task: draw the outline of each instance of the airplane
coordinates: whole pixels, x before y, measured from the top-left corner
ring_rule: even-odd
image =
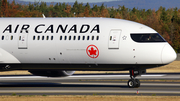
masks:
[[[134,77],[136,77],[146,73],[146,69],[153,68],[169,64],[175,60],[177,56],[175,51],[165,39],[153,29],[145,25],[135,22],[121,19],[109,18],[0,18],[0,63],[0,71],[19,70],[27,70],[34,75],[42,76],[55,77],[69,76],[74,74],[73,73],[78,70],[83,71],[129,71],[130,78],[126,85],[131,88],[140,87],[140,81]]]

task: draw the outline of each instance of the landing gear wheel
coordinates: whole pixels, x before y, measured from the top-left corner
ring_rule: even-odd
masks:
[[[129,89],[130,88],[132,88],[136,87],[136,83],[134,79],[130,79],[127,84],[128,84]]]
[[[136,85],[135,87],[140,87],[140,81],[137,79],[135,79]]]
[[[130,79],[127,84],[128,84],[128,87],[131,88],[140,87],[140,81],[137,79]]]

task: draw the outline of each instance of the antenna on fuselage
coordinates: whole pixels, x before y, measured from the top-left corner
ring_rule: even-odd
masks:
[[[43,18],[46,18],[44,14],[42,14]]]

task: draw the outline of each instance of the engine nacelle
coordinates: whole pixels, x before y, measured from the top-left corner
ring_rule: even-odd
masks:
[[[30,70],[28,71],[34,75],[41,76],[54,77],[58,77],[69,76],[73,75],[75,71],[71,71],[61,70]]]

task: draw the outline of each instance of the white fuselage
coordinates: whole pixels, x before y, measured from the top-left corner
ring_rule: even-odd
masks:
[[[157,33],[156,31],[144,25],[130,21],[117,19],[101,18],[1,18],[0,21],[1,22],[0,27],[0,65],[19,64],[69,64],[91,64],[98,65],[102,64],[129,65],[137,65],[154,64],[161,65],[170,63],[176,59],[176,54],[172,47],[166,42],[150,42],[146,43],[140,42],[135,42],[131,37],[131,33],[142,34]]]

